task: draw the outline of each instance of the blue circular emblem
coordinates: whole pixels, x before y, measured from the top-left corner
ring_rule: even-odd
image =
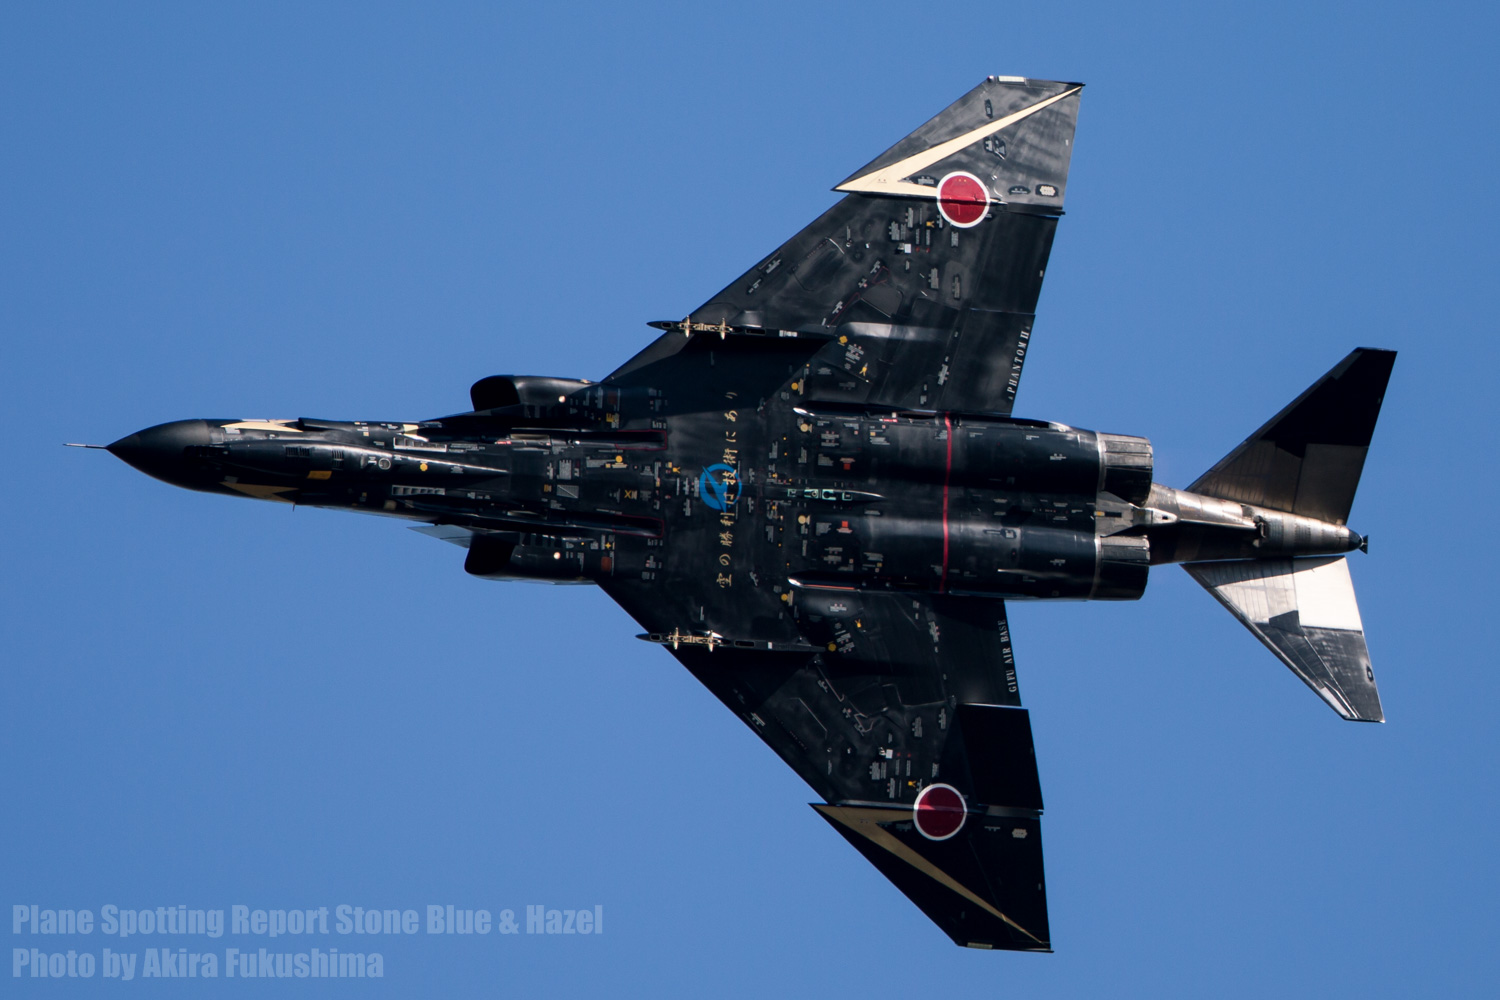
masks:
[[[723,511],[727,510],[735,504],[738,498],[739,486],[736,470],[728,464],[719,463],[704,468],[699,481],[700,496],[707,505],[716,510]]]

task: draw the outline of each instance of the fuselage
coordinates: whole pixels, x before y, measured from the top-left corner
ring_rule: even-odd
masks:
[[[679,408],[654,388],[522,378],[507,405],[425,421],[241,420],[181,421],[142,431],[110,446],[117,455],[157,477],[188,488],[297,504],[368,512],[449,527],[467,537],[469,572],[485,577],[574,582],[670,579],[687,574],[724,588],[769,590],[788,603],[796,590],[891,590],[1020,599],[1134,599],[1143,594],[1151,563],[1347,552],[1363,541],[1347,527],[1180,491],[1153,483],[1149,440],[991,414],[896,410],[801,399],[791,391],[766,399]]]

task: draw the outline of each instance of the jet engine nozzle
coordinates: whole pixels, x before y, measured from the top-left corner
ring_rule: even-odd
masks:
[[[187,449],[210,445],[209,424],[204,419],[175,421],[154,426],[125,437],[107,446],[107,450],[136,469],[170,484],[188,488],[203,489],[206,485],[188,457]]]

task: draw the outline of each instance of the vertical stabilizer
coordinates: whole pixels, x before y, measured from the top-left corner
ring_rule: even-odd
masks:
[[[1187,563],[1183,567],[1342,717],[1354,721],[1384,721],[1356,599],[1345,558],[1339,557]]]

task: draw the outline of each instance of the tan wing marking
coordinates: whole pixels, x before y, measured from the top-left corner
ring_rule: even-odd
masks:
[[[839,185],[835,190],[890,195],[907,195],[931,198],[936,196],[934,188],[910,182],[905,179],[978,141],[1034,114],[1080,91],[1082,87],[1075,87],[1044,100],[889,165]]]

